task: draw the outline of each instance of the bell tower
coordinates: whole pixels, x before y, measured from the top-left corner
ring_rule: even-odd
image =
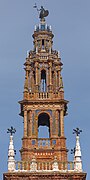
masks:
[[[23,99],[20,103],[21,107],[21,111],[20,115],[23,116],[24,120],[24,133],[22,141],[22,147],[20,151],[21,155],[21,159],[24,160],[30,159],[30,161],[33,156],[35,157],[37,161],[47,161],[47,160],[51,161],[56,157],[61,162],[67,162],[67,156],[66,139],[64,133],[64,117],[67,113],[67,103],[69,102],[64,99],[64,94],[62,78],[61,73],[62,68],[62,64],[59,52],[55,50],[53,50],[53,38],[54,36],[52,32],[51,27],[46,24],[45,18],[41,18],[40,23],[39,25],[35,27],[35,30],[33,36],[33,42],[34,46],[32,51],[30,51],[26,59],[25,66],[25,75],[24,92]],[[40,126],[47,126],[48,128],[48,138],[42,137],[44,138],[39,138],[39,133],[38,131]]]
[[[60,180],[86,180],[86,173],[82,169],[81,151],[80,147],[79,136],[81,130],[78,129],[80,128],[74,129],[74,133],[76,133],[76,147],[74,150],[74,162],[68,162],[67,153],[68,151],[66,145],[66,138],[64,132],[64,118],[67,114],[67,107],[68,101],[64,97],[63,81],[61,73],[62,69],[62,65],[60,54],[59,52],[53,49],[53,38],[54,36],[52,32],[51,26],[47,25],[45,18],[50,13],[41,6],[39,16],[40,20],[40,24],[35,26],[34,34],[32,35],[33,39],[33,50],[29,51],[27,55],[26,60],[24,64],[25,74],[24,88],[23,95],[23,99],[19,102],[21,110],[20,109],[20,114],[23,118],[23,131],[22,146],[20,150],[21,161],[15,161],[15,155],[13,141],[12,132],[10,138],[10,143],[8,153],[8,172],[3,174],[4,180],[40,180],[44,179],[46,180],[50,179],[55,180],[53,179]],[[8,131],[13,132],[13,127]]]

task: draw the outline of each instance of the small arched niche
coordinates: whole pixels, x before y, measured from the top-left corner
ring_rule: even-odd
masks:
[[[50,118],[48,114],[46,113],[41,113],[38,117],[38,138],[50,138]]]

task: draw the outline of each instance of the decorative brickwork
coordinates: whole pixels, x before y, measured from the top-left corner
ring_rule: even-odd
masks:
[[[24,134],[22,140],[22,147],[20,151],[21,157],[21,161],[16,163],[16,169],[11,172],[5,173],[3,180],[42,180],[42,179],[46,180],[50,179],[55,180],[85,180],[87,175],[83,172],[79,172],[74,170],[74,162],[68,162],[67,155],[68,151],[66,147],[66,138],[64,134],[64,118],[67,114],[67,107],[68,101],[64,99],[63,81],[61,76],[62,64],[60,56],[60,53],[53,49],[52,44],[53,46],[53,38],[54,36],[51,30],[51,27],[47,25],[44,18],[41,18],[41,21],[39,25],[35,27],[35,30],[33,36],[34,47],[32,51],[30,51],[28,55],[24,64],[25,66],[25,76],[24,89],[23,100],[20,101],[21,110],[20,114],[24,120]],[[49,136],[48,138],[38,138],[38,130],[39,126],[48,126]],[[41,8],[42,12],[45,10]]]
[[[33,173],[34,172],[30,173],[22,172],[18,172],[18,174],[14,173],[10,174],[8,173],[4,174],[4,179],[2,180],[50,180],[48,179],[53,180],[85,180],[86,178],[86,174],[84,173],[74,173],[76,172],[72,173],[74,172],[69,173],[59,172],[47,172],[49,173],[45,172],[46,173],[42,172],[38,173],[37,172]]]

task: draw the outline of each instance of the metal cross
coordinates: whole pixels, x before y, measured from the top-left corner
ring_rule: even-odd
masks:
[[[76,134],[77,136],[83,131],[78,128],[75,129],[73,129],[73,134]]]
[[[7,129],[7,133],[10,133],[10,135],[15,134],[16,130],[16,129],[11,126],[12,127]]]
[[[71,154],[75,154],[75,146],[72,150],[71,148]]]
[[[15,156],[16,154],[16,150],[14,150]]]

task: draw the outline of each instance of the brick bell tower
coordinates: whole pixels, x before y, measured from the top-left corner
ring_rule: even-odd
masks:
[[[22,101],[20,101],[21,108],[21,112],[20,115],[23,116],[24,120],[24,133],[22,141],[22,147],[20,151],[22,161],[25,160],[29,159],[31,160],[33,156],[37,159],[36,160],[41,162],[49,160],[50,163],[54,158],[56,156],[59,161],[62,162],[67,162],[67,156],[66,139],[64,135],[64,117],[66,114],[68,100],[67,102],[64,98],[64,94],[62,78],[61,74],[62,66],[62,65],[59,53],[52,48],[53,42],[53,38],[54,36],[52,32],[51,27],[46,24],[45,19],[46,18],[41,18],[40,24],[39,25],[35,27],[35,30],[33,36],[34,50],[29,52],[29,54],[26,59],[25,66],[25,75],[24,92],[24,96]],[[47,134],[48,138],[42,137],[44,138],[39,138],[39,127],[46,126],[47,126],[48,130]]]
[[[49,180],[47,179],[65,180],[63,179],[70,180],[76,179],[79,180],[86,180],[86,173],[74,169],[74,162],[68,162],[67,156],[66,139],[64,133],[64,118],[67,114],[67,105],[68,101],[64,99],[64,94],[63,83],[61,73],[62,68],[62,64],[59,52],[53,49],[53,38],[54,36],[52,32],[51,27],[46,24],[45,17],[49,14],[48,10],[46,10],[41,6],[39,17],[40,17],[40,25],[35,26],[35,30],[33,34],[33,40],[34,48],[27,55],[26,61],[24,65],[25,65],[25,78],[24,87],[23,100],[19,102],[21,107],[21,110],[20,114],[23,118],[24,122],[24,132],[22,140],[22,146],[20,151],[21,157],[21,161],[15,162],[13,160],[14,167],[8,169],[8,173],[4,173],[4,180],[23,180],[42,179]],[[43,134],[40,134],[40,128],[45,129],[42,127],[46,127],[47,131],[43,132]],[[13,157],[14,158],[13,151]]]

